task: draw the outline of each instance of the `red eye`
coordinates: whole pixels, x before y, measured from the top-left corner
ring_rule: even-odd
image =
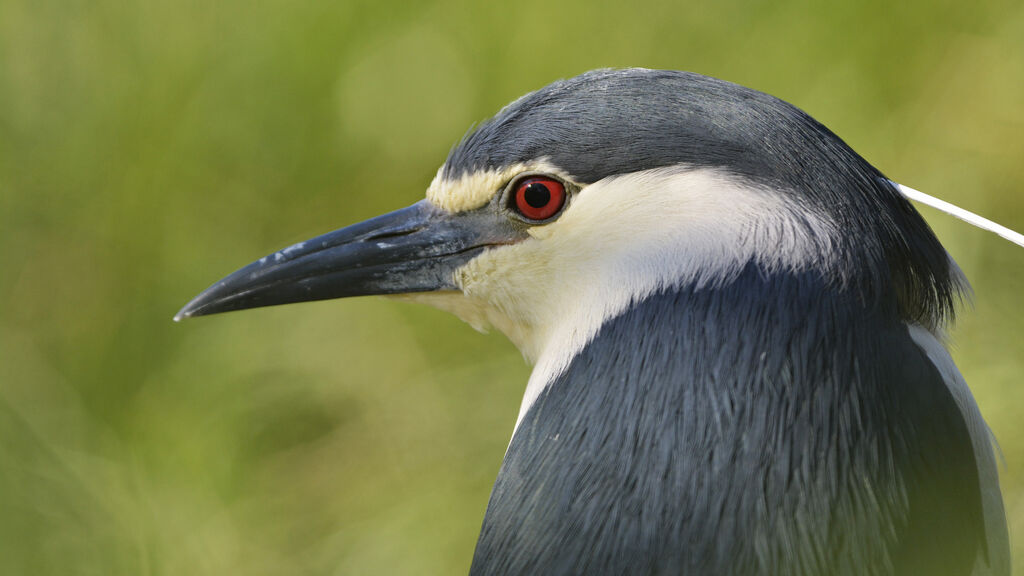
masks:
[[[534,177],[525,179],[516,185],[514,197],[515,209],[525,217],[532,220],[547,220],[559,212],[565,204],[565,186],[557,180],[544,177]]]

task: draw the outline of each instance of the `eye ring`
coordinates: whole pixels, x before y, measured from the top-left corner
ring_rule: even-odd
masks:
[[[525,219],[534,222],[541,222],[550,220],[562,211],[566,203],[567,193],[565,184],[559,180],[549,176],[539,175],[532,175],[521,178],[512,185],[509,201],[510,209]]]

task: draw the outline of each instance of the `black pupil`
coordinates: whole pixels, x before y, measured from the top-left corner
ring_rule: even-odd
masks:
[[[523,196],[526,203],[533,208],[541,208],[547,205],[551,201],[551,196],[550,192],[546,186],[538,181],[527,185],[524,191]]]

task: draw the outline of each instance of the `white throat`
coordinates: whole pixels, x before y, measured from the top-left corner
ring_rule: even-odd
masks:
[[[822,216],[796,205],[777,191],[758,187],[717,170],[669,167],[610,177],[582,188],[558,221],[529,230],[530,238],[515,245],[491,249],[466,264],[455,275],[462,293],[416,295],[412,298],[452,312],[481,331],[491,325],[506,334],[535,366],[527,385],[516,426],[549,383],[559,376],[606,322],[653,293],[684,284],[707,288],[732,279],[747,263],[755,261],[770,269],[806,269],[826,262],[835,228]]]

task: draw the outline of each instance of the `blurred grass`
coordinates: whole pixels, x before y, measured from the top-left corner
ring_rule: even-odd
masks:
[[[237,266],[294,241],[418,200],[451,144],[472,124],[528,90],[598,66],[635,66],[696,70],[773,93],[807,109],[893,178],[1024,230],[1024,9],[1019,2],[939,2],[816,4],[795,1],[700,4],[523,1],[511,6],[460,0],[424,2],[221,2],[0,0],[0,574],[442,574],[466,572],[489,491],[514,421],[529,367],[500,335],[481,336],[443,313],[377,298],[254,311],[174,325],[169,317],[196,292]],[[1001,443],[1007,464],[1002,478],[1016,556],[1024,556],[1024,394],[1018,381],[1024,368],[1023,251],[925,208],[924,213],[974,284],[977,302],[954,330],[957,359]]]

